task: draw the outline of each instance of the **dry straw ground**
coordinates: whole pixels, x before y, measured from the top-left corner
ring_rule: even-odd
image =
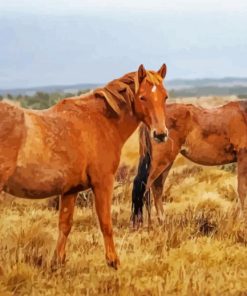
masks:
[[[1,219],[0,226],[0,264],[1,268],[0,285],[0,295],[195,295],[247,295],[247,237],[242,221],[238,216],[235,165],[216,167],[206,167],[198,166],[179,156],[169,176],[165,188],[166,210],[166,223],[160,227],[155,218],[155,212],[152,208],[153,220],[152,226],[148,228],[147,225],[137,231],[133,231],[129,226],[131,187],[131,181],[133,177],[133,167],[137,162],[138,140],[135,134],[130,140],[123,151],[121,175],[122,185],[115,190],[112,210],[116,244],[122,265],[118,271],[111,270],[105,265],[103,244],[96,217],[90,203],[78,208],[75,213],[73,229],[69,239],[66,268],[51,272],[49,265],[57,237],[57,212],[47,207],[47,201],[29,201],[5,197],[0,206]],[[205,105],[218,104],[222,100],[212,99],[202,101]]]

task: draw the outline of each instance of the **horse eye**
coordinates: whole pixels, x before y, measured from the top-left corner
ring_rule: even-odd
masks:
[[[168,97],[167,95],[165,98],[165,102],[168,98]]]
[[[142,101],[146,101],[146,100],[145,96],[141,96],[140,99]]]

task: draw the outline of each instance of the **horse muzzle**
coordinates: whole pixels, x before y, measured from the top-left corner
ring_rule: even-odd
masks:
[[[159,143],[164,142],[166,142],[168,137],[168,132],[167,130],[163,132],[157,132],[155,129],[152,133],[152,136],[155,141]]]

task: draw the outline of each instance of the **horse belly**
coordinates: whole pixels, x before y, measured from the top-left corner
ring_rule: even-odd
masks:
[[[63,189],[65,185],[63,181],[67,179],[63,171],[47,167],[41,167],[30,165],[26,167],[17,167],[13,175],[9,179],[7,183],[3,190],[13,195],[18,197],[35,198],[44,198],[48,197],[62,193]]]
[[[236,161],[236,154],[233,146],[226,138],[216,135],[209,138],[203,139],[198,136],[196,140],[194,139],[188,139],[181,149],[181,154],[183,155],[192,161],[199,164],[206,165],[219,165],[224,164],[231,163]]]

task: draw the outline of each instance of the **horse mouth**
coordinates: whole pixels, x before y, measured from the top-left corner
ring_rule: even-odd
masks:
[[[161,135],[163,136],[161,136],[157,135],[159,136],[154,136],[153,139],[158,143],[163,143],[167,141],[168,137],[166,136]]]

